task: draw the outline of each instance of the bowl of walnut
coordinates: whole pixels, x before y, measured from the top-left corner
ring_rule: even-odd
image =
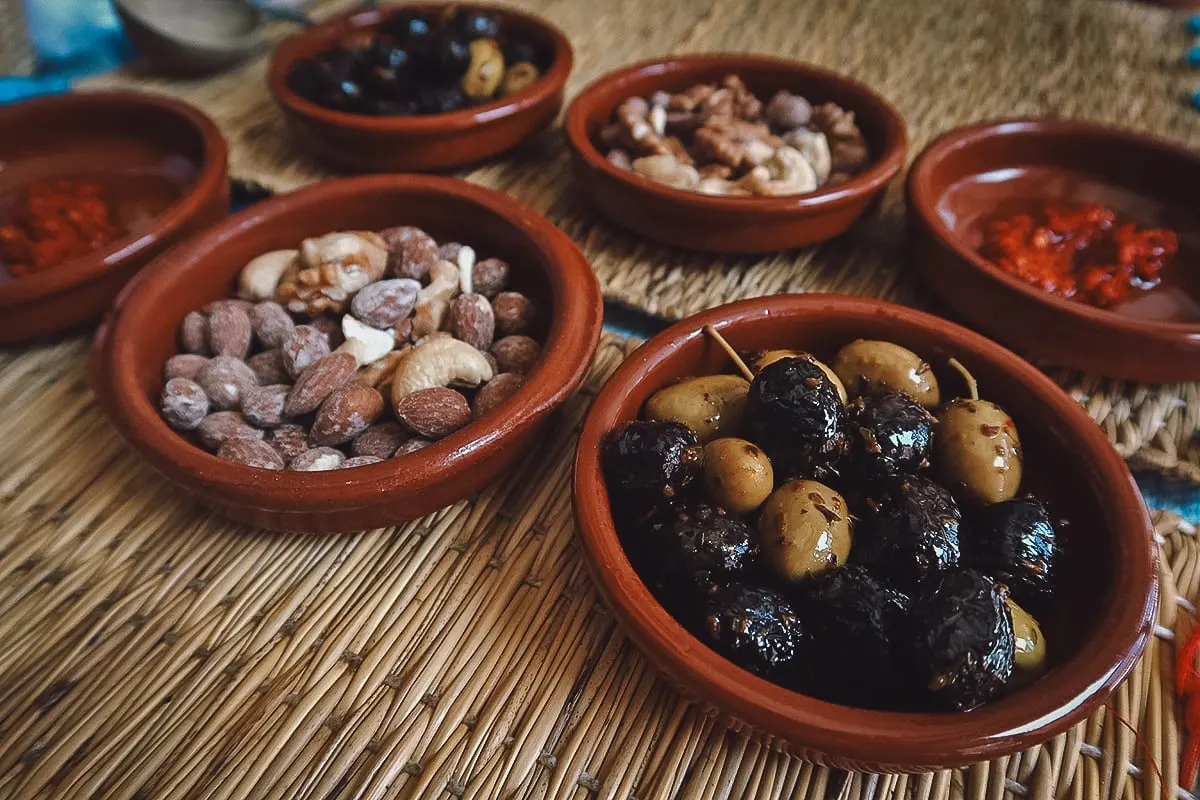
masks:
[[[91,382],[101,407],[122,436],[164,475],[233,519],[267,528],[300,532],[338,532],[383,526],[424,515],[473,493],[519,458],[553,410],[577,388],[595,352],[603,308],[594,272],[567,237],[529,209],[498,193],[454,179],[411,176],[371,176],[331,181],[266,201],[226,221],[155,262],[119,298],[92,347]]]
[[[669,244],[715,252],[760,253],[815,244],[843,233],[870,207],[903,165],[908,142],[904,122],[895,108],[870,88],[849,78],[803,63],[756,55],[710,54],[672,57],[630,65],[598,79],[578,96],[567,113],[566,128],[578,185],[603,213],[631,231]]]

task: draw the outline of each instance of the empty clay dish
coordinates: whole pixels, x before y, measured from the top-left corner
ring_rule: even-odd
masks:
[[[1152,382],[1200,380],[1200,205],[1195,201],[1200,180],[1200,154],[1133,132],[1079,122],[1044,120],[1012,120],[966,126],[943,135],[918,156],[908,176],[907,193],[914,264],[930,288],[974,326],[1037,360],[1082,369],[1092,374]],[[1120,221],[1176,230],[1180,250],[1162,271],[1163,284],[1148,292],[1134,292],[1128,301],[1108,310],[1052,295],[999,270],[978,254],[986,220],[1030,210],[1049,201],[1068,204],[1100,203],[1116,211]]]
[[[250,56],[262,43],[263,15],[246,0],[117,0],[114,4],[127,33],[142,55],[148,58],[156,69],[175,75],[203,75],[229,68]]]
[[[598,396],[586,420],[577,450],[574,491],[575,513],[583,551],[600,590],[625,630],[650,658],[685,693],[783,744],[795,755],[827,765],[863,771],[911,772],[958,766],[1010,754],[1051,738],[1089,715],[1133,668],[1151,635],[1158,599],[1158,567],[1150,520],[1125,463],[1078,404],[1034,367],[987,338],[928,314],[875,300],[809,293],[735,302],[688,318],[652,338],[622,364]],[[892,341],[912,349],[934,366],[945,397],[964,392],[961,376],[946,366],[948,358],[958,358],[978,378],[981,393],[1007,410],[1017,425],[1025,455],[1025,485],[1071,524],[1061,536],[1072,568],[1057,588],[1057,608],[1041,621],[1049,647],[1049,671],[1033,684],[967,713],[900,713],[839,706],[790,691],[739,668],[696,639],[663,608],[633,570],[615,531],[601,468],[601,443],[620,422],[635,418],[650,394],[682,377],[732,371],[727,356],[701,328],[713,324],[738,351],[796,348],[830,361],[839,347],[859,337]]]
[[[517,461],[553,411],[576,389],[590,364],[601,328],[602,302],[596,278],[584,257],[565,235],[536,213],[499,193],[453,179],[412,176],[369,176],[325,182],[262,202],[226,220],[157,261],[125,290],[97,336],[91,363],[91,382],[100,406],[123,437],[161,473],[233,519],[264,527],[296,532],[342,532],[383,526],[425,515],[471,494]],[[504,259],[511,265],[513,286],[550,311],[541,360],[503,409],[415,453],[351,471],[275,472],[245,467],[218,459],[166,425],[157,411],[164,362],[179,350],[178,333],[183,316],[210,301],[232,295],[237,274],[251,258],[272,250],[297,247],[302,239],[340,230],[376,230],[401,224],[419,226],[441,241],[462,241],[483,254]]]
[[[908,142],[904,122],[895,108],[870,88],[849,78],[804,63],[754,55],[710,54],[672,57],[635,64],[607,74],[587,87],[572,103],[567,114],[566,129],[579,187],[605,215],[638,234],[674,245],[716,252],[760,253],[810,245],[842,234],[863,214],[903,165]],[[738,75],[763,102],[781,88],[803,95],[814,104],[833,102],[852,112],[871,149],[871,166],[848,182],[802,195],[770,197],[722,197],[675,189],[612,165],[594,143],[598,132],[611,121],[616,106],[631,96],[645,97],[659,90],[678,92],[701,82],[716,82],[728,74]]]
[[[341,16],[295,35],[278,46],[271,63],[268,78],[270,91],[283,111],[292,134],[314,154],[336,166],[353,171],[440,171],[488,159],[512,148],[550,124],[562,106],[564,87],[573,63],[573,52],[565,34],[541,18],[505,7],[469,6],[489,11],[508,29],[554,54],[552,64],[536,82],[517,94],[449,113],[411,116],[374,116],[330,110],[306,100],[290,88],[287,79],[293,65],[300,59],[312,57],[345,41],[375,31],[387,17],[414,10],[434,17],[453,4],[436,3],[370,8]]]
[[[14,279],[0,266],[0,344],[70,328],[99,318],[128,279],[150,260],[178,242],[228,215],[227,145],[212,122],[199,111],[175,99],[130,93],[79,93],[46,98],[0,108],[0,224],[5,223],[22,187],[37,179],[68,178],[99,183],[118,223],[128,234],[87,255],[39,273]]]

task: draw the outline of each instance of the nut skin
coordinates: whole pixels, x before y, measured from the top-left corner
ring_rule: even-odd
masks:
[[[934,459],[935,471],[944,484],[954,492],[972,501],[985,504],[998,503],[1015,498],[1020,486],[1023,469],[1023,458],[1017,429],[1011,417],[1000,407],[988,401],[961,399],[953,400],[940,414],[935,428]]]
[[[476,262],[472,269],[473,290],[478,293],[490,299],[495,297],[508,287],[510,268],[506,261],[496,258],[488,258]]]
[[[322,446],[309,449],[298,455],[290,461],[287,467],[288,471],[309,471],[313,472],[340,469],[346,458],[342,452],[331,447]]]
[[[449,311],[450,331],[457,338],[482,351],[488,350],[494,340],[495,320],[492,306],[482,294],[468,293],[455,297],[451,302]]]
[[[193,380],[198,373],[209,361],[207,357],[194,354],[177,354],[168,359],[164,368],[164,376],[167,381],[173,378],[184,378]]]
[[[291,389],[288,384],[276,384],[265,386],[252,387],[242,394],[241,407],[243,415],[252,425],[262,428],[273,428],[282,423],[285,402]]]
[[[171,427],[177,430],[192,430],[199,426],[208,413],[210,406],[209,399],[200,385],[186,378],[176,377],[167,381],[161,393],[160,408],[163,417]]]
[[[295,424],[284,424],[266,432],[264,440],[275,449],[287,464],[293,459],[308,449],[308,432],[303,426]]]
[[[399,447],[411,438],[411,434],[402,426],[398,423],[390,421],[375,423],[368,428],[354,440],[351,446],[351,454],[356,457],[363,456],[374,456],[382,459],[391,458]]]
[[[254,374],[260,386],[289,383],[293,380],[286,367],[282,351],[278,349],[270,349],[250,357],[246,362]]]
[[[472,403],[473,414],[475,419],[479,419],[504,404],[525,383],[521,375],[514,373],[502,373],[495,376],[478,391]]]
[[[219,411],[210,414],[202,420],[196,430],[200,443],[208,450],[215,453],[225,441],[235,438],[245,438],[260,439],[264,437],[264,432],[248,424],[240,412],[232,411]]]
[[[845,564],[851,549],[850,511],[840,494],[820,482],[808,480],[791,480],[772,493],[763,506],[758,523],[760,547],[768,564],[782,580],[792,583]]]
[[[340,445],[350,441],[366,430],[382,413],[384,406],[384,399],[376,389],[350,383],[333,392],[321,405],[309,435],[310,444],[315,447]]]
[[[204,355],[210,354],[208,343],[208,318],[200,312],[193,311],[186,315],[181,324],[180,338],[182,348],[186,353]]]
[[[465,397],[453,389],[437,387],[413,392],[400,399],[395,406],[396,416],[403,425],[419,437],[433,441],[443,438],[464,427],[472,421],[471,409]]]
[[[311,366],[329,354],[331,349],[328,336],[312,325],[299,325],[288,335],[281,346],[284,366],[290,377],[294,379]]]
[[[396,278],[375,282],[365,287],[356,294],[351,304],[351,312],[355,318],[368,325],[382,330],[390,328],[411,315],[421,287],[419,281],[407,278]]]
[[[513,372],[524,375],[531,371],[540,357],[541,351],[540,345],[530,337],[521,335],[514,335],[505,337],[495,342],[491,349],[491,353],[496,359],[498,367],[501,372]]]
[[[685,424],[696,433],[703,444],[722,436],[735,436],[742,431],[746,400],[750,385],[742,376],[719,374],[686,379],[658,391],[646,401],[642,414],[648,420],[675,421]]]
[[[386,244],[388,249],[387,274],[397,278],[420,280],[424,278],[438,259],[438,246],[435,240],[421,229],[410,226],[398,226],[382,230],[379,234]]]
[[[330,354],[303,372],[291,389],[283,409],[284,416],[293,417],[305,414],[316,410],[324,400],[353,378],[357,369],[357,363],[353,355],[343,352]]]
[[[750,513],[763,504],[771,494],[774,486],[774,474],[770,460],[758,446],[744,439],[728,437],[711,440],[705,447],[703,480],[710,496],[719,506],[736,513]]]
[[[846,345],[837,352],[832,366],[851,398],[865,395],[874,396],[891,391],[904,392],[926,408],[934,408],[940,404],[940,393],[937,380],[929,364],[912,351],[890,342],[860,339]]]
[[[532,301],[522,293],[507,291],[497,294],[491,301],[492,308],[495,318],[495,330],[497,336],[502,337],[513,335],[527,334],[532,328],[536,315],[536,310]]]
[[[278,452],[264,441],[244,438],[232,438],[225,441],[217,451],[217,457],[230,462],[254,468],[261,469],[279,471],[284,469],[284,461]]]
[[[245,359],[249,352],[252,335],[252,328],[250,318],[244,310],[232,304],[222,304],[214,308],[208,319],[208,338],[210,351],[219,356],[229,356],[239,359]]]
[[[250,320],[255,339],[266,349],[278,349],[295,328],[295,324],[288,312],[278,303],[270,299],[256,304],[250,313]]]
[[[214,408],[221,410],[235,409],[239,407],[242,393],[257,384],[257,380],[252,370],[241,360],[227,355],[215,356],[196,373],[195,381],[204,391]]]

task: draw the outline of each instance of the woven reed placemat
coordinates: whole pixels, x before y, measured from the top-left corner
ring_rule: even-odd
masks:
[[[848,774],[809,765],[728,730],[687,702],[635,651],[599,602],[574,543],[569,486],[575,436],[592,394],[629,351],[630,343],[606,336],[582,393],[571,400],[521,470],[476,497],[404,526],[344,536],[285,536],[242,528],[213,517],[161,480],[115,437],[84,386],[86,344],[75,339],[0,360],[0,585],[0,797],[123,798],[743,797],[869,800],[1006,800],[1014,796],[1141,800],[1190,796],[1176,787],[1180,740],[1171,677],[1175,639],[1189,633],[1190,617],[1176,612],[1175,591],[1194,602],[1200,591],[1200,551],[1194,529],[1164,512],[1155,515],[1163,553],[1164,600],[1159,634],[1108,709],[1042,747],[970,769],[907,777]]]

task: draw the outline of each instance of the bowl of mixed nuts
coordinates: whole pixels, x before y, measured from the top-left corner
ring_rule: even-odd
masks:
[[[125,439],[166,476],[236,520],[287,531],[338,532],[381,526],[420,516],[469,495],[517,459],[552,410],[576,389],[595,352],[603,308],[595,274],[574,245],[543,218],[500,194],[453,179],[411,176],[371,176],[327,182],[267,201],[233,217],[156,262],[124,292],[95,340],[90,380],[102,408]]]
[[[707,54],[643,62],[609,73],[585,89],[570,106],[565,124],[578,184],[604,214],[641,235],[684,247],[721,252],[767,252],[812,244],[841,234],[862,214],[903,166],[907,145],[905,126],[897,110],[870,88],[846,77],[799,62],[755,55]]]
[[[512,148],[552,122],[562,105],[565,83],[573,63],[573,51],[565,34],[541,18],[509,8],[451,3],[425,3],[358,10],[312,27],[284,41],[274,53],[267,82],[295,137],[318,156],[341,168],[358,171],[436,171],[483,160]]]

